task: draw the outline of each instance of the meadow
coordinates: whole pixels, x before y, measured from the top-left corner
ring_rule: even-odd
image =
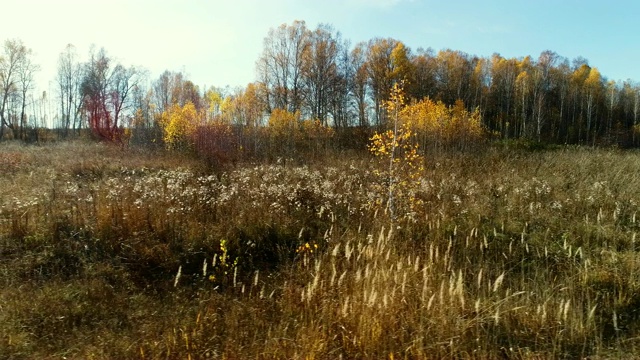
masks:
[[[394,197],[393,208],[386,204],[390,179],[380,175],[385,166],[370,154],[342,153],[306,161],[295,159],[240,163],[216,169],[188,155],[77,141],[37,146],[0,142],[0,359],[194,359],[213,358],[354,359],[507,358],[511,359],[631,357],[640,351],[640,270],[637,214],[640,204],[640,154],[636,151],[567,147],[538,151],[490,146],[474,152],[441,152],[427,155],[420,173]]]

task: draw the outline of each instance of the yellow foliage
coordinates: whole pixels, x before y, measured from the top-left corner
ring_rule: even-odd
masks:
[[[208,116],[209,120],[215,119],[221,115],[224,111],[225,102],[227,101],[228,97],[223,97],[221,93],[217,89],[213,88],[205,92],[205,100],[208,104]]]
[[[300,115],[299,111],[293,113],[283,109],[274,109],[272,112],[268,122],[269,131],[272,136],[280,137],[295,138],[296,134],[299,130]]]
[[[377,171],[377,175],[383,180],[379,189],[378,198],[370,205],[375,206],[382,206],[385,202],[381,200],[386,196],[385,210],[389,210],[392,220],[396,220],[398,215],[414,220],[417,213],[423,206],[423,202],[417,198],[421,178],[424,171],[424,158],[419,152],[419,145],[416,141],[416,134],[411,128],[409,122],[399,122],[399,117],[406,109],[402,84],[395,83],[390,93],[390,99],[384,104],[394,119],[394,128],[381,133],[375,133],[371,139],[368,148],[371,153],[381,160],[382,165],[387,166],[386,171]]]
[[[316,252],[318,248],[318,247],[317,243],[313,242],[310,244],[309,242],[305,242],[305,244],[300,246],[296,249],[296,253],[301,254],[313,254],[315,250]]]
[[[402,42],[398,42],[391,52],[391,61],[393,66],[393,70],[391,74],[390,74],[394,80],[403,82],[401,81],[409,80],[412,74],[414,66],[410,59],[410,50]],[[398,86],[397,81],[396,84],[394,87]]]
[[[598,69],[594,67],[590,69],[589,74],[584,83],[584,85],[586,88],[588,92],[593,93],[599,91],[602,86],[602,77]]]
[[[404,108],[405,104],[405,99],[403,87],[403,82],[396,82],[393,86],[390,93],[390,100],[386,101],[385,106],[390,114],[395,114]]]
[[[301,130],[303,134],[307,139],[312,140],[312,139],[319,140],[324,140],[330,138],[334,135],[334,129],[330,127],[323,125],[321,121],[316,119],[317,120],[306,120],[302,121],[301,126]]]
[[[300,120],[301,116],[299,111],[294,113],[281,109],[274,109],[269,119],[267,130],[272,141],[272,147],[271,151],[278,152],[284,151],[287,155],[291,155],[295,151],[318,151],[321,147],[326,145],[326,140],[330,139],[334,134],[334,130],[331,128],[322,124],[319,120]]]
[[[406,105],[401,81],[391,88],[389,99],[384,105],[390,116],[392,129],[374,135],[370,140],[369,151],[379,159],[386,170],[377,171],[377,174],[382,180],[377,198],[371,205],[376,206],[383,206],[386,200],[385,210],[389,211],[393,220],[400,216],[415,219],[423,207],[423,202],[418,195],[420,190],[420,183],[424,173],[424,158],[421,152],[428,146],[436,148],[451,147],[462,149],[481,139],[483,135],[480,113],[477,109],[471,112],[466,109],[463,102],[459,100],[452,106],[426,99]]]
[[[464,148],[481,139],[483,135],[483,130],[481,122],[481,115],[478,109],[470,112],[466,109],[463,102],[458,100],[454,106],[448,107],[443,103],[439,101],[435,102],[427,98],[419,102],[407,106],[403,108],[400,114],[400,118],[403,125],[414,131],[419,139],[419,143],[424,147],[430,146],[436,148],[447,147]]]
[[[419,146],[415,141],[415,135],[409,128],[401,127],[396,134],[391,130],[381,133],[376,133],[370,140],[369,151],[377,157],[388,158],[392,167],[391,171],[400,171],[413,180],[417,179],[420,172],[424,170],[423,165],[423,157],[419,153]]]
[[[272,137],[279,137],[296,140],[296,141],[317,139],[315,140],[326,139],[332,137],[334,133],[333,129],[324,125],[318,120],[300,120],[300,111],[293,113],[280,109],[274,109],[270,117],[268,124],[269,132]]]
[[[160,124],[163,130],[163,139],[168,149],[186,149],[191,147],[191,137],[199,124],[199,115],[193,103],[189,102],[181,107],[177,103],[161,114]]]

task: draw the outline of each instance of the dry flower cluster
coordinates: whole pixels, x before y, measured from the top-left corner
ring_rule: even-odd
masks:
[[[442,154],[429,157],[418,177],[408,182],[413,198],[399,197],[396,219],[379,205],[387,196],[381,165],[372,157],[332,159],[302,165],[246,164],[222,173],[211,173],[202,164],[169,154],[163,155],[84,144],[51,145],[41,149],[0,143],[2,150],[16,154],[21,166],[0,175],[0,352],[10,358],[263,358],[561,358],[622,356],[637,351],[640,328],[640,268],[636,244],[640,162],[635,153],[603,150],[567,149],[534,154],[487,148],[484,154]],[[401,203],[410,200],[421,204],[413,207]]]

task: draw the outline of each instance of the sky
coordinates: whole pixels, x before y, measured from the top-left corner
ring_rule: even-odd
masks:
[[[330,24],[353,44],[377,37],[389,37],[402,41],[413,50],[431,48],[436,51],[450,49],[484,57],[497,53],[509,58],[531,55],[535,60],[544,50],[551,50],[570,60],[582,56],[610,80],[623,81],[628,79],[640,81],[640,49],[637,20],[640,15],[640,1],[567,0],[284,0],[4,0],[0,4],[0,41],[19,39],[34,52],[34,62],[40,66],[36,79],[38,90],[51,90],[55,80],[58,57],[68,44],[74,44],[82,62],[87,59],[91,47],[104,48],[109,56],[126,66],[134,66],[146,69],[151,80],[157,78],[164,70],[181,71],[199,87],[242,87],[256,80],[255,64],[262,51],[263,41],[270,28],[303,19],[311,30],[321,23]]]

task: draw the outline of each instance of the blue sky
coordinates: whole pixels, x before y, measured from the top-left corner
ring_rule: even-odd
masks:
[[[598,67],[603,76],[613,80],[640,80],[640,51],[637,20],[640,15],[640,2],[634,1],[520,0],[453,0],[445,1],[423,0],[208,0],[5,0],[1,6],[4,15],[0,21],[0,40],[19,38],[35,52],[35,60],[42,68],[37,78],[39,89],[46,89],[55,76],[58,55],[68,43],[74,44],[82,61],[86,58],[92,44],[106,49],[109,55],[124,64],[145,67],[154,79],[164,70],[183,71],[199,86],[243,86],[255,79],[255,63],[262,50],[262,42],[270,28],[297,20],[305,20],[311,29],[319,23],[329,23],[353,44],[376,37],[394,37],[414,49],[431,47],[436,51],[447,48],[485,57],[498,53],[506,57],[538,56],[543,50],[551,50],[570,59],[580,56],[587,58],[591,66]]]

